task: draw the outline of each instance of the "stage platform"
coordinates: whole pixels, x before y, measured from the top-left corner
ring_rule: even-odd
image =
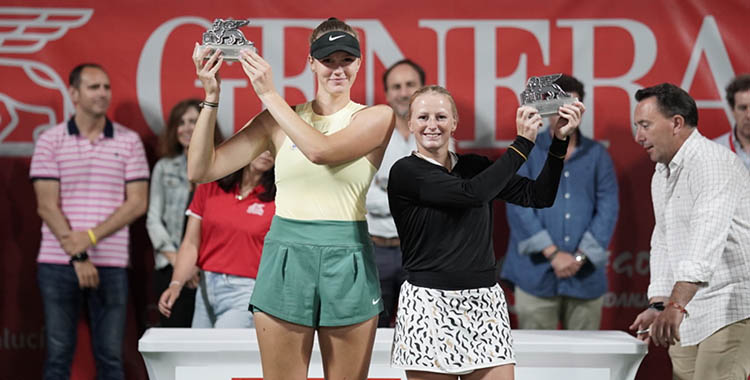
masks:
[[[647,351],[647,345],[622,331],[567,331],[513,330],[517,363],[516,380],[552,379],[561,380],[632,380]],[[251,329],[201,329],[151,328],[139,339],[139,349],[145,361],[150,380],[245,380],[262,378],[260,359],[255,331]],[[393,329],[378,329],[375,342],[369,375],[369,379],[378,380],[406,379],[403,371],[391,368],[389,362],[393,333]],[[321,359],[316,338],[309,373],[311,379],[323,379]]]

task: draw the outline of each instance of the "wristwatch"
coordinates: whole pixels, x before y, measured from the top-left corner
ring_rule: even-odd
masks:
[[[75,255],[71,256],[70,261],[69,259],[69,264],[73,265],[74,262],[82,262],[87,261],[89,257],[86,251],[85,251]]]
[[[580,263],[584,263],[587,259],[586,255],[583,253],[579,251],[575,253],[574,258],[576,262]]]
[[[654,302],[649,304],[648,307],[650,309],[654,309],[658,311],[663,311],[665,308],[664,302],[660,302],[662,301],[658,302]]]

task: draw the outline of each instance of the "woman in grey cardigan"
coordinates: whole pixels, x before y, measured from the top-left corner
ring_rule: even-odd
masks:
[[[153,248],[155,265],[154,282],[156,294],[161,294],[168,286],[171,279],[178,249],[184,233],[185,225],[185,211],[190,201],[194,187],[187,179],[187,165],[186,152],[200,109],[200,99],[186,99],[178,103],[172,108],[164,130],[160,137],[159,147],[161,159],[156,163],[151,177],[150,194],[146,225]],[[160,315],[160,326],[165,327],[190,327],[193,314],[195,291],[193,285],[190,289],[186,289],[173,309],[172,315],[168,318]],[[215,144],[222,140],[217,127]]]

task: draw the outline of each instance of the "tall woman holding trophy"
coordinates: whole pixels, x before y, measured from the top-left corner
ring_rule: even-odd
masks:
[[[291,107],[277,91],[273,83],[270,65],[253,51],[243,50],[239,60],[255,91],[266,109],[254,117],[238,132],[216,149],[212,143],[220,93],[218,71],[224,59],[219,52],[194,50],[193,59],[206,95],[189,150],[188,175],[192,181],[205,182],[215,180],[244,166],[265,150],[270,150],[276,158],[276,213],[266,239],[254,292],[250,302],[254,315],[265,379],[306,379],[315,331],[318,332],[326,379],[366,379],[378,317],[381,310],[379,283],[365,219],[365,196],[372,178],[380,164],[394,125],[393,111],[386,105],[366,107],[350,100],[350,92],[361,63],[357,33],[343,22],[333,18],[320,24],[312,33],[308,61],[319,88],[313,101]]]

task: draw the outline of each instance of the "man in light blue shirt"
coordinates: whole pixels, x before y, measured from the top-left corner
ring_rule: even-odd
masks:
[[[744,74],[736,77],[729,83],[726,89],[726,98],[734,116],[735,124],[733,128],[728,132],[714,139],[714,141],[728,148],[737,154],[742,161],[746,168],[750,169],[750,74]]]
[[[402,267],[402,257],[399,238],[389,207],[387,193],[388,178],[392,165],[401,158],[410,154],[416,147],[416,142],[407,125],[410,96],[424,85],[425,73],[421,67],[407,58],[395,63],[385,71],[383,78],[386,100],[392,108],[396,116],[395,128],[379,169],[375,175],[368,191],[366,200],[368,229],[373,242],[376,262],[379,273],[384,310],[380,316],[378,327],[391,327],[392,318],[395,313],[400,287],[407,275]]]
[[[556,329],[561,322],[563,329],[590,330],[599,329],[603,296],[607,289],[606,267],[608,260],[607,250],[615,225],[619,208],[617,180],[611,158],[604,146],[582,135],[580,131],[571,136],[560,184],[554,206],[546,209],[531,209],[507,204],[507,217],[510,230],[510,239],[502,271],[501,277],[515,284],[515,308],[521,329]],[[519,175],[535,178],[542,169],[552,137],[552,130],[540,131],[528,160],[518,171]],[[563,75],[556,83],[565,91],[583,101],[584,93],[583,84],[571,76]],[[549,123],[554,127],[557,115]]]

